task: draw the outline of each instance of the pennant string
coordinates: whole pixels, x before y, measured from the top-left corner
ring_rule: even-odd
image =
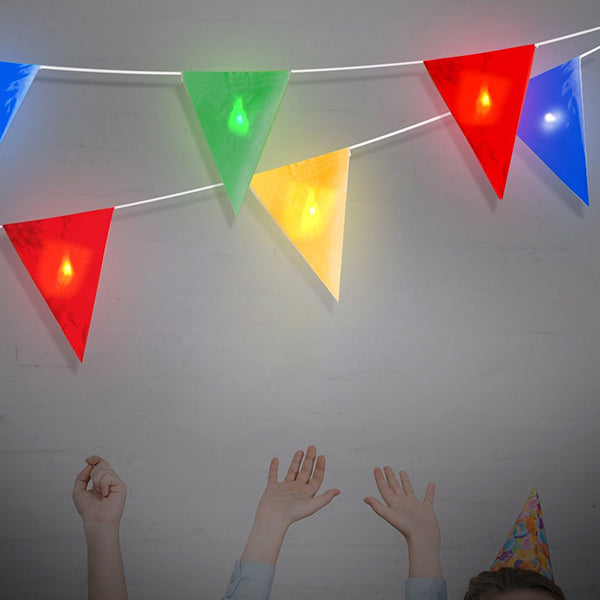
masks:
[[[372,144],[397,135],[410,131],[417,128],[431,123],[451,115],[450,111],[445,113],[415,124],[406,127],[393,132],[388,133],[366,141],[349,146],[349,149],[352,150]]]
[[[88,68],[68,67],[45,65],[40,65],[39,69],[58,71],[77,72],[105,74],[141,75],[155,75],[178,76],[182,76],[182,72],[160,71],[146,71],[124,70],[102,69]]]
[[[414,61],[409,61],[392,63],[388,63],[365,65],[356,66],[334,67],[323,68],[303,69],[293,69],[289,72],[293,74],[301,74],[327,72],[373,69],[394,67],[414,65],[423,64],[423,60],[416,60]]]
[[[223,186],[223,182],[220,183],[212,184],[198,188],[177,193],[167,195],[144,200],[116,206],[115,205],[114,210],[117,210],[125,208],[129,208],[142,205],[161,201],[182,196],[205,191]]]
[[[580,59],[582,59],[586,57],[599,50],[600,50],[600,46],[598,46],[580,55]]]
[[[536,48],[546,45],[577,37],[588,34],[593,32],[600,31],[600,26],[581,31],[571,34],[556,38],[540,42],[535,44]]]
[[[131,75],[174,76],[182,77],[182,71],[155,71],[123,70],[90,68],[68,67],[48,65],[40,65],[40,69],[59,71],[104,74]],[[412,60],[400,62],[338,67],[313,68],[303,69],[291,69],[290,74],[301,74],[374,69],[408,66],[423,64],[424,60]],[[567,35],[535,43],[536,48],[595,32],[600,31],[600,26],[599,26]],[[582,57],[595,52],[599,48],[594,49],[580,56]]]

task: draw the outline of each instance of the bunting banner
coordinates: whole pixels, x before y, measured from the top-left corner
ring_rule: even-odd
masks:
[[[99,210],[45,219],[4,225],[5,230],[23,263],[45,300],[79,359],[82,362],[100,275],[107,238],[114,208]]]
[[[540,573],[551,580],[554,580],[548,545],[539,496],[536,488],[533,489],[521,510],[507,539],[498,553],[490,570],[495,571],[503,567],[521,568],[535,571]]]
[[[15,116],[15,115],[23,101],[39,69],[39,65],[26,64],[7,62],[0,62],[0,143]]]
[[[15,248],[78,357],[82,362],[113,211],[225,187],[234,212],[237,216],[249,187],[337,302],[339,297],[350,152],[453,116],[469,143],[499,199],[503,198],[517,134],[586,205],[590,205],[585,147],[581,60],[600,49],[596,47],[563,64],[529,80],[535,48],[598,31],[598,27],[528,45],[475,54],[436,59],[379,64],[278,71],[134,71],[0,62],[0,142],[39,70],[135,76],[174,76],[187,90],[222,181],[193,189],[98,210],[3,226]],[[423,64],[450,111],[332,152],[260,173],[255,172],[284,95],[291,75],[397,67]],[[518,546],[516,533],[503,551],[505,559]]]
[[[239,212],[275,118],[289,79],[290,71],[262,71],[258,72],[184,72],[183,79],[204,132],[214,160],[226,190],[235,214]]]
[[[503,197],[519,121],[533,59],[535,45],[528,45],[519,47],[476,54],[424,61],[425,66],[442,97],[471,146],[499,199]]]
[[[337,151],[257,174],[251,180],[251,190],[280,227],[295,247],[319,277],[335,299],[339,301],[344,226],[350,151],[346,148]]]
[[[588,181],[584,129],[582,80],[581,73],[581,59],[577,57],[532,78],[529,83],[518,130],[518,135],[533,152],[589,207]]]

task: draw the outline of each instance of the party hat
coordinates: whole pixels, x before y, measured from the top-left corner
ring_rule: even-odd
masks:
[[[541,506],[537,490],[533,488],[504,544],[498,553],[490,570],[495,571],[503,567],[521,568],[536,571],[553,581],[554,580],[545,528],[542,516]]]

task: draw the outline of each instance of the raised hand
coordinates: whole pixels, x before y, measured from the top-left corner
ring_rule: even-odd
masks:
[[[119,477],[108,461],[94,454],[86,459],[87,464],[84,468],[76,477],[72,495],[74,504],[85,523],[93,522],[111,524],[118,524],[123,512],[127,491],[126,485]],[[90,479],[92,483],[92,489],[87,489]]]
[[[336,496],[341,492],[337,489],[330,489],[318,496],[316,495],[322,485],[325,473],[325,458],[322,454],[316,458],[316,447],[312,445],[308,447],[305,457],[302,450],[298,450],[293,457],[286,475],[283,481],[278,482],[278,471],[279,463],[278,458],[273,458],[270,464],[268,476],[268,483],[257,508],[256,519],[261,520],[276,521],[286,528],[296,521],[311,515],[328,504]]]
[[[400,484],[391,467],[386,466],[383,471],[379,468],[374,468],[374,476],[377,487],[385,503],[373,497],[367,497],[363,500],[380,516],[401,533],[407,541],[409,550],[409,577],[441,577],[440,547],[441,539],[441,533],[439,525],[433,506],[435,490],[435,483],[428,482],[425,496],[422,502],[416,497],[408,475],[406,471],[400,471]]]
[[[253,528],[241,560],[253,560],[275,564],[286,532],[291,524],[313,514],[331,502],[341,491],[337,489],[330,489],[320,495],[316,495],[322,485],[325,473],[325,456],[317,456],[316,446],[310,445],[305,453],[300,449],[294,455],[285,478],[280,483],[278,475],[279,460],[274,457],[270,463],[267,485],[258,505]]]
[[[95,455],[87,458],[85,467],[76,477],[72,495],[73,501],[83,521],[87,544],[88,584],[88,600],[127,600],[126,583],[119,538],[119,525],[125,503],[127,488],[109,463],[101,457]],[[91,479],[92,489],[86,489]]]

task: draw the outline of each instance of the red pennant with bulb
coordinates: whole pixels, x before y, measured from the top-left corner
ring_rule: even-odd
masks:
[[[499,199],[503,197],[521,112],[525,96],[535,49],[534,44],[484,53],[423,61],[438,90],[475,153]]]
[[[51,310],[80,361],[83,359],[92,314],[110,225],[114,208],[105,209],[51,218],[4,225],[5,230],[23,263]]]

